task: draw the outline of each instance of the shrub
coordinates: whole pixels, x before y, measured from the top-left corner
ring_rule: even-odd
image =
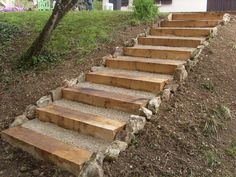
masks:
[[[150,21],[154,19],[155,19],[155,18],[158,14],[158,8],[155,4],[154,0],[134,0],[134,4],[133,2],[134,8],[134,16],[138,19],[144,21]]]

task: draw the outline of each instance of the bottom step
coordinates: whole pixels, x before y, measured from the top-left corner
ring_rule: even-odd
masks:
[[[87,151],[71,145],[66,144],[53,138],[37,133],[29,129],[21,127],[14,127],[16,128],[11,128],[4,131],[1,134],[2,139],[13,145],[26,151],[31,154],[36,158],[44,160],[50,161],[62,168],[76,175],[78,175],[80,171],[83,164],[91,158],[91,152]]]

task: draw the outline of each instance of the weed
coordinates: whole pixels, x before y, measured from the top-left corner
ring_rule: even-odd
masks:
[[[135,139],[132,139],[131,144],[132,145],[136,148],[139,146],[139,142],[138,142],[137,138],[133,138]]]
[[[232,157],[235,157],[236,155],[236,140],[233,140],[230,147],[226,150],[226,154]]]
[[[155,4],[154,0],[134,0],[134,16],[138,19],[144,21],[151,21],[157,17],[158,13],[158,8]]]
[[[223,105],[219,105],[219,106],[216,107],[218,108],[212,109],[213,114],[217,117],[222,120],[227,120],[231,118],[231,112],[229,108]]]
[[[236,47],[236,42],[234,45],[233,43],[232,49],[234,49],[235,51]]]
[[[222,126],[218,120],[213,116],[212,116],[206,120],[205,125],[203,131],[205,135],[210,136],[217,135],[218,133],[218,128]]]
[[[205,155],[206,157],[208,167],[211,167],[212,168],[217,166],[221,164],[221,162],[218,156],[214,152],[210,151],[208,151],[208,153],[207,151]]]
[[[205,82],[201,84],[202,88],[203,88],[211,92],[214,92],[215,91],[215,87],[213,83],[210,81],[205,81]]]

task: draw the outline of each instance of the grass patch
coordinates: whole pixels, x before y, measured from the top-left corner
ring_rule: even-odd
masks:
[[[223,128],[223,121],[225,120],[229,120],[231,117],[231,112],[229,108],[223,105],[218,105],[216,108],[210,109],[206,112],[208,112],[207,117],[204,123],[204,126],[203,131],[205,135],[211,137],[216,135],[217,137],[218,135],[218,130]]]
[[[215,87],[212,81],[206,81],[200,85],[202,86],[201,87],[206,90],[212,92],[216,91],[215,90]]]
[[[131,12],[115,11],[95,11],[80,11],[72,12],[68,13],[55,30],[52,35],[50,41],[46,45],[44,49],[45,51],[40,58],[36,59],[36,63],[45,60],[48,56],[43,54],[45,53],[55,54],[64,57],[62,56],[73,54],[73,56],[79,56],[78,59],[80,60],[86,55],[91,53],[102,45],[110,43],[118,33],[119,30],[121,30],[130,25],[134,18]],[[25,41],[30,45],[31,43],[39,33],[49,17],[52,12],[40,12],[29,12],[7,13],[0,13],[0,22],[16,26],[16,27],[28,32],[29,36],[29,41]],[[27,49],[29,46],[24,47]]]
[[[232,157],[235,157],[236,155],[236,139],[234,140],[233,140],[230,147],[226,150],[226,154]]]
[[[217,154],[211,151],[208,151],[205,153],[207,166],[212,168],[217,166],[221,164],[221,162]]]

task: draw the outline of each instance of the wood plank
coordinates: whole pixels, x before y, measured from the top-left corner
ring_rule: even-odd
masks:
[[[86,81],[87,81],[99,84],[109,85],[126,88],[131,89],[146,91],[152,92],[154,93],[158,93],[163,90],[165,84],[169,82],[169,79],[158,78],[152,77],[138,76],[119,73],[104,72],[100,71],[95,71],[97,72],[92,72],[87,74],[86,77]]]
[[[161,27],[159,28],[153,28],[150,30],[150,34],[156,36],[174,36],[191,37],[205,37],[209,36],[212,30],[212,28],[185,28],[165,27]]]
[[[190,20],[186,21],[185,19],[185,21],[181,20],[178,20],[174,21],[162,21],[161,23],[161,27],[214,27],[218,25],[219,23],[219,21],[215,20],[200,20],[202,21]]]
[[[192,57],[192,55],[195,50],[194,48],[187,48],[169,47],[158,46],[142,45],[138,45],[134,47],[125,47],[124,50],[124,54],[128,56],[138,57],[155,58],[167,59],[182,60],[186,60]]]
[[[68,100],[77,101],[91,105],[108,108],[120,110],[125,112],[136,113],[138,112],[139,108],[146,105],[147,103],[151,98],[147,97],[138,97],[126,95],[118,94],[113,92],[109,92],[91,88],[83,87],[71,88],[65,88],[62,90],[63,94],[63,98]]]
[[[16,128],[11,128],[3,131],[1,134],[2,140],[6,141],[16,147],[20,148],[34,156],[36,158],[43,160],[49,161],[66,170],[67,170],[76,175],[78,175],[80,171],[83,164],[91,158],[91,152],[66,144],[55,139],[35,132],[26,128],[20,127],[14,127]]]
[[[139,37],[138,39],[138,43],[144,45],[162,46],[180,47],[190,47],[194,48],[201,44],[204,40],[203,38],[196,38],[184,37],[180,37],[162,36],[158,36],[160,37],[154,36],[149,36],[147,37]]]
[[[122,129],[125,124],[126,123],[110,119],[95,115],[91,114],[84,113],[78,110],[74,110],[55,105],[49,105],[49,106],[37,109],[37,116],[39,120],[43,121],[57,124],[57,125],[67,129],[74,130],[88,135],[107,140],[112,140],[114,139],[117,132],[121,129]]]
[[[202,12],[200,13],[176,13],[172,14],[172,20],[222,20],[223,18],[223,13],[213,13],[205,12],[207,13]]]
[[[123,56],[119,56],[121,57],[107,59],[106,62],[106,66],[113,68],[125,69],[130,70],[142,71],[149,72],[167,74],[174,74],[176,67],[185,63],[184,61],[176,60],[167,60],[158,59],[154,58],[154,59],[149,58],[133,57]]]

